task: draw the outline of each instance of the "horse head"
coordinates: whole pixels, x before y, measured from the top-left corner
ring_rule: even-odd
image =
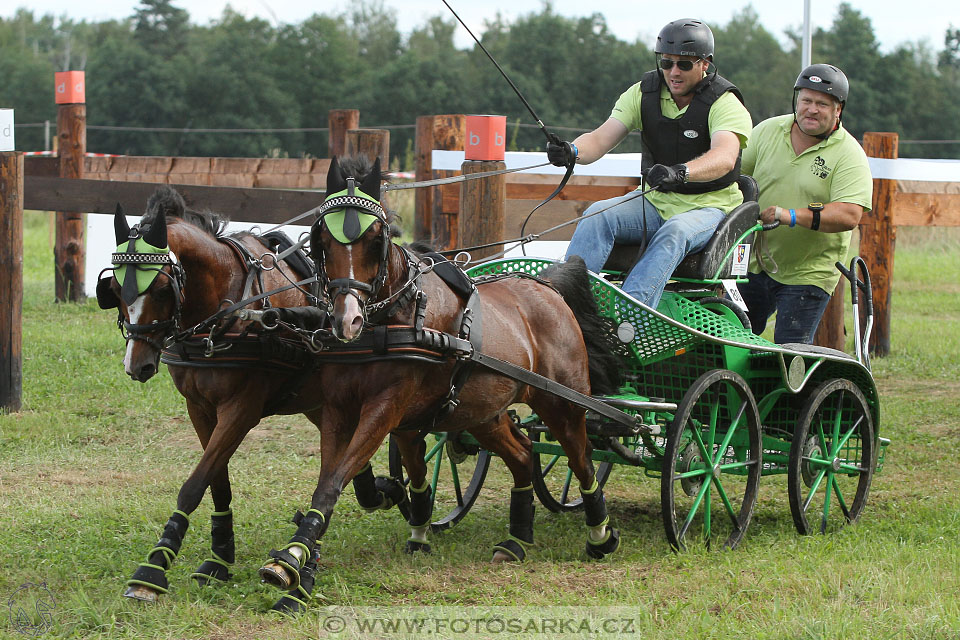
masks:
[[[366,307],[376,300],[387,278],[391,239],[390,218],[379,201],[381,177],[379,158],[371,164],[364,156],[344,159],[343,165],[337,157],[332,160],[327,178],[327,196],[311,229],[311,255],[316,264],[321,284],[332,309],[333,329],[339,339],[348,343],[359,336],[366,318]]]
[[[112,275],[100,278],[97,287],[97,300],[102,309],[118,308],[118,324],[127,342],[124,364],[126,373],[135,380],[145,382],[157,373],[164,342],[180,331],[180,320],[184,291],[185,273],[177,257],[168,245],[167,214],[182,215],[185,206],[180,195],[170,187],[162,187],[149,199],[147,212],[140,223],[130,229],[121,206],[117,205],[114,222],[117,250],[112,256]]]

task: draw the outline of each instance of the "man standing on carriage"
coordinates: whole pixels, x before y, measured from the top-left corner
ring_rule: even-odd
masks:
[[[580,222],[565,255],[581,255],[589,269],[599,273],[616,242],[646,246],[646,250],[623,282],[624,291],[646,305],[655,308],[672,273],[685,256],[704,247],[725,215],[743,202],[737,183],[741,149],[745,147],[753,124],[737,87],[710,69],[713,60],[714,38],[709,26],[698,20],[682,19],[671,22],[661,30],[654,50],[659,68],[646,73],[618,99],[609,118],[602,125],[570,142],[554,142],[547,145],[549,161],[558,166],[593,163],[615,147],[633,130],[642,130],[643,159],[642,168],[647,185],[657,189],[642,197],[635,193],[591,204],[583,215],[605,210]]]
[[[802,70],[794,85],[794,112],[765,120],[755,127],[743,156],[742,172],[753,175],[758,183],[762,222],[780,221],[778,228],[763,233],[752,257],[748,283],[739,284],[754,333],[762,333],[769,317],[776,311],[775,343],[811,343],[821,318],[840,277],[834,263],[846,260],[852,233],[863,213],[870,210],[872,201],[872,179],[866,155],[858,143],[840,124],[849,91],[849,82],[841,70],[829,64],[814,64]]]

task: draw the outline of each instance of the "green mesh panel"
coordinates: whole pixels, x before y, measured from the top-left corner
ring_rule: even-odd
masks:
[[[700,375],[713,368],[734,369],[746,378],[761,409],[761,420],[764,427],[765,471],[773,473],[785,470],[790,444],[803,399],[825,379],[848,378],[864,393],[873,415],[875,427],[879,433],[879,400],[872,374],[853,360],[841,361],[827,360],[820,355],[801,353],[807,368],[821,362],[799,394],[778,393],[783,387],[777,350],[782,351],[781,347],[730,322],[722,316],[679,294],[666,291],[656,312],[640,303],[606,280],[591,274],[590,280],[600,314],[608,323],[608,332],[604,337],[613,351],[620,356],[623,366],[621,382],[631,384],[646,397],[679,403],[685,392]],[[476,265],[467,271],[473,278],[508,273],[524,273],[537,276],[555,261],[527,257],[502,259]],[[633,337],[625,343],[618,337],[618,329],[627,322],[632,328]],[[744,354],[746,363],[743,367],[733,367],[730,360],[733,353]],[[764,399],[769,395],[777,399],[764,408]],[[723,345],[719,340],[732,341],[737,345]],[[619,335],[631,334],[629,329]]]

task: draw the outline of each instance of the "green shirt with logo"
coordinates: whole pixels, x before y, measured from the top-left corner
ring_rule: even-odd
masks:
[[[713,207],[728,213],[742,203],[742,194],[735,183],[722,189],[702,194],[683,194],[671,192],[652,191],[645,196],[652,205],[656,207],[664,219],[695,209]],[[733,93],[727,91],[711,105],[708,117],[708,129],[711,137],[718,131],[731,131],[739,137],[741,148],[745,148],[751,133],[752,122],[749,112]],[[642,130],[641,113],[642,92],[639,81],[623,93],[617,101],[610,116],[625,125],[629,131]],[[687,106],[679,110],[667,87],[661,86],[660,107],[664,117],[678,119],[686,112]]]
[[[759,204],[761,211],[770,206],[778,206],[788,209],[806,208],[810,203],[846,202],[861,206],[867,212],[872,207],[872,179],[866,155],[857,141],[842,126],[825,140],[821,141],[797,155],[792,146],[790,133],[794,120],[793,113],[766,119],[754,128],[748,145],[743,154],[741,172],[752,175],[757,181],[760,193]],[[757,254],[761,251],[770,255],[778,270],[771,274],[772,264],[765,259],[764,264],[771,278],[783,284],[794,285],[815,285],[830,293],[834,291],[840,276],[834,264],[846,260],[853,231],[833,233],[812,230],[806,227],[783,225],[763,234],[761,247],[756,247],[751,258],[750,272],[759,273],[761,269]]]

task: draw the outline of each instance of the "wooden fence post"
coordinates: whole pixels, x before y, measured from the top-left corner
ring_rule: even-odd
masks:
[[[874,315],[874,326],[870,341],[870,352],[876,356],[887,356],[890,351],[890,322],[892,283],[896,234],[893,206],[893,202],[897,187],[895,180],[875,179],[873,183],[873,209],[862,218],[860,226],[860,254],[867,264],[873,287]],[[868,156],[879,158],[898,158],[898,133],[864,133],[864,150]]]
[[[69,71],[56,74],[56,101],[58,105],[59,177],[76,179],[84,177],[84,162],[86,150],[86,122],[84,72]],[[80,302],[85,300],[84,280],[85,272],[85,215],[81,212],[57,212],[55,226],[55,299],[59,302],[69,301]]]
[[[452,176],[455,172],[432,172],[432,150],[464,150],[465,116],[461,114],[418,116],[416,126],[416,136],[415,181],[425,181],[433,178]],[[456,220],[449,221],[450,216],[441,213],[442,195],[440,187],[415,189],[414,240],[439,243],[441,239],[449,240],[452,226],[455,230]],[[435,224],[439,227],[440,234],[435,234]]]
[[[843,351],[845,347],[844,306],[844,292],[849,283],[845,278],[841,278],[831,297],[830,301],[825,309],[819,325],[814,337],[814,344],[821,346]]]
[[[373,162],[378,156],[381,160],[381,168],[383,172],[388,171],[390,159],[389,152],[389,131],[384,129],[353,129],[346,132],[345,155],[365,155]]]
[[[23,242],[23,154],[19,152],[0,152],[0,411],[16,412],[21,408],[22,394],[22,358],[21,354],[22,336]]]
[[[328,146],[328,158],[344,155],[346,147],[346,134],[348,130],[359,128],[359,110],[353,109],[333,109],[328,112],[328,125],[329,129]]]
[[[460,190],[460,210],[457,236],[450,239],[451,243],[442,249],[450,249],[460,246],[467,247],[502,241],[505,237],[506,176],[503,174],[495,176],[461,182]],[[462,164],[461,171],[464,175],[506,169],[506,164],[502,161],[478,161],[468,160]],[[485,249],[470,251],[473,262],[501,251],[503,247],[496,246]]]

